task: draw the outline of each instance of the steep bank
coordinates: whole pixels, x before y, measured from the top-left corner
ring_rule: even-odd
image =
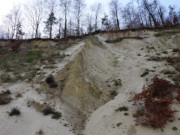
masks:
[[[101,34],[87,37],[76,44],[72,44],[67,48],[63,49],[56,43],[47,43],[46,46],[40,45],[40,48],[36,48],[37,57],[28,56],[33,62],[29,64],[23,59],[16,62],[13,58],[7,63],[2,64],[8,70],[0,70],[0,76],[4,73],[16,76],[16,79],[20,76],[19,80],[10,83],[11,78],[4,78],[6,82],[1,82],[0,93],[6,90],[11,90],[12,101],[6,105],[0,106],[0,118],[2,122],[0,125],[1,134],[16,135],[22,134],[33,135],[37,134],[42,130],[45,135],[48,134],[56,135],[60,134],[65,135],[102,135],[130,135],[141,134],[152,135],[157,134],[162,135],[166,135],[170,134],[175,135],[179,134],[179,129],[173,132],[172,127],[178,127],[180,115],[178,111],[175,115],[176,119],[172,122],[168,122],[163,133],[160,128],[155,130],[150,127],[136,125],[133,115],[136,109],[130,101],[135,93],[141,92],[144,84],[148,84],[155,74],[159,74],[163,78],[178,84],[178,77],[174,78],[180,71],[176,62],[173,63],[174,65],[167,63],[166,58],[179,56],[178,52],[179,44],[179,32],[163,30],[159,32],[151,31],[142,31],[125,33],[121,32],[114,36],[112,33]],[[58,119],[52,119],[52,115],[43,115],[42,110],[45,106],[49,106],[63,115]],[[58,85],[56,88],[50,88],[45,81],[49,74],[53,75]],[[21,112],[20,116],[9,117],[8,112],[14,107],[19,108]],[[115,111],[119,108],[124,106],[128,108],[127,112]],[[21,52],[11,54],[17,59],[21,56]],[[13,68],[24,72],[17,74],[13,74]],[[172,108],[179,111],[179,104],[173,104]],[[29,68],[23,71],[18,67]],[[112,43],[106,41],[112,37]],[[25,78],[32,74],[34,75],[29,78]],[[42,52],[42,56],[38,54]],[[120,39],[116,40],[117,36]],[[33,60],[38,57],[38,60]],[[7,62],[5,60],[1,62]]]
[[[130,102],[134,94],[141,92],[144,84],[149,84],[149,82],[155,74],[159,74],[161,77],[173,81],[167,75],[163,74],[163,71],[169,71],[174,72],[178,74],[171,65],[167,64],[165,61],[153,60],[148,60],[152,58],[166,57],[174,55],[173,48],[179,48],[179,44],[173,42],[178,34],[176,36],[173,34],[160,37],[155,37],[156,32],[147,32],[148,33],[141,35],[143,39],[125,39],[120,42],[112,43],[106,43],[107,35],[98,36],[99,39],[110,52],[115,55],[116,63],[115,67],[116,74],[122,81],[122,88],[118,90],[118,94],[115,99],[109,102],[95,111],[93,113],[89,118],[86,124],[86,127],[84,131],[84,135],[101,135],[99,134],[108,135],[142,135],[168,135],[170,134],[175,135],[179,135],[180,131],[173,131],[171,127],[179,127],[179,122],[178,118],[180,117],[179,109],[180,105],[175,103],[173,104],[172,108],[178,111],[175,115],[175,121],[171,122],[168,122],[166,126],[163,130],[159,129],[154,130],[152,127],[147,127],[139,125],[136,125],[133,115],[136,109],[132,102]],[[128,112],[121,112],[115,111],[120,107],[122,107],[125,106],[128,108]],[[148,70],[147,75],[143,75],[147,68]],[[167,52],[162,53],[166,50]]]

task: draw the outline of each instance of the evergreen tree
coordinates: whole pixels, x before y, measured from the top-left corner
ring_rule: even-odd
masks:
[[[49,17],[45,23],[46,25],[46,29],[49,33],[49,37],[51,40],[52,37],[52,35],[53,25],[58,23],[57,22],[56,20],[57,20],[55,16],[54,17],[54,13],[52,10],[51,13],[50,12]]]

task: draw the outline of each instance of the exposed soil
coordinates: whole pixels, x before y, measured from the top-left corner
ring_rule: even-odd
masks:
[[[47,42],[32,42],[28,46],[29,50],[25,47],[18,51],[11,54],[5,54],[0,58],[1,64],[1,68],[0,72],[1,78],[0,92],[10,90],[12,100],[5,105],[0,105],[0,135],[20,135],[18,134],[34,135],[41,131],[45,134],[58,135],[110,135],[138,135],[142,134],[147,135],[176,135],[180,134],[180,129],[175,131],[171,129],[179,125],[180,112],[175,113],[175,120],[172,122],[168,122],[163,131],[159,129],[154,130],[154,128],[136,125],[133,115],[136,111],[136,108],[131,101],[135,93],[140,93],[144,84],[149,85],[154,75],[158,74],[162,78],[169,80],[179,88],[179,78],[180,73],[178,68],[180,43],[179,41],[180,33],[174,29],[166,34],[166,30],[157,32],[147,30],[131,32],[132,31],[125,32],[98,34],[94,36],[89,36],[75,44],[71,41],[69,45],[61,47],[58,42],[49,41]],[[58,119],[51,119],[52,115],[43,115],[42,111],[47,105],[57,112],[63,115]],[[9,117],[7,112],[15,107],[19,108],[21,112],[20,116]],[[180,105],[173,102],[173,109],[180,111]],[[50,87],[52,82],[56,84],[56,87]],[[170,57],[174,59],[168,62]],[[51,76],[50,81],[46,78]],[[107,40],[112,42],[106,43]]]

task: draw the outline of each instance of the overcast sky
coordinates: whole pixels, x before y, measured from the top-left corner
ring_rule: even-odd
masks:
[[[31,0],[1,0],[0,9],[0,17],[4,16],[4,15],[8,14],[8,13],[11,9],[14,6],[12,5],[16,5],[20,3],[20,4],[27,3],[30,1],[33,1]],[[85,0],[88,7],[91,7],[89,6],[94,4],[92,3],[98,3],[98,2],[102,3],[103,6],[105,11],[106,11],[108,7],[108,3],[112,0]],[[180,0],[159,0],[161,3],[167,7],[169,6],[167,5],[176,5],[178,9],[180,6]],[[130,1],[132,0],[119,0],[119,2],[123,5],[129,2]]]
[[[15,4],[16,5],[22,5],[23,8],[23,4],[27,4],[28,6],[28,3],[32,3],[32,1],[37,1],[35,0],[0,0],[1,1],[0,8],[0,27],[4,19],[3,18],[4,16],[8,14]],[[86,4],[89,9],[94,5],[98,3],[101,3],[102,5],[101,15],[103,15],[104,12],[108,14],[109,4],[111,0],[84,0]],[[167,8],[168,8],[169,5],[175,5],[176,9],[176,10],[180,10],[180,0],[158,0],[159,2]],[[126,5],[127,3],[133,1],[131,0],[119,0],[120,4],[121,4],[120,7],[124,7],[125,3]],[[42,32],[44,28],[44,26],[45,25],[41,26],[40,31]],[[85,13],[92,10],[90,10],[86,9]],[[28,27],[24,28],[23,29],[23,30],[27,28],[30,28]],[[23,22],[26,23],[26,21]],[[60,0],[56,0],[58,1]],[[135,1],[137,0],[133,0]]]

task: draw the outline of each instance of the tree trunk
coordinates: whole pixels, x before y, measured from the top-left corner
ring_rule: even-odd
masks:
[[[65,23],[64,34],[64,38],[66,38],[67,34],[67,23],[66,12],[65,14]]]
[[[154,25],[157,24],[156,20],[154,16],[150,11],[146,2],[144,2],[145,7],[147,10],[154,23]]]
[[[38,38],[38,34],[39,24],[37,24],[35,34],[35,38]]]
[[[117,29],[120,30],[119,22],[117,10],[116,12],[116,17],[117,25]]]
[[[77,36],[80,36],[80,20],[78,18],[78,23],[77,32]]]

